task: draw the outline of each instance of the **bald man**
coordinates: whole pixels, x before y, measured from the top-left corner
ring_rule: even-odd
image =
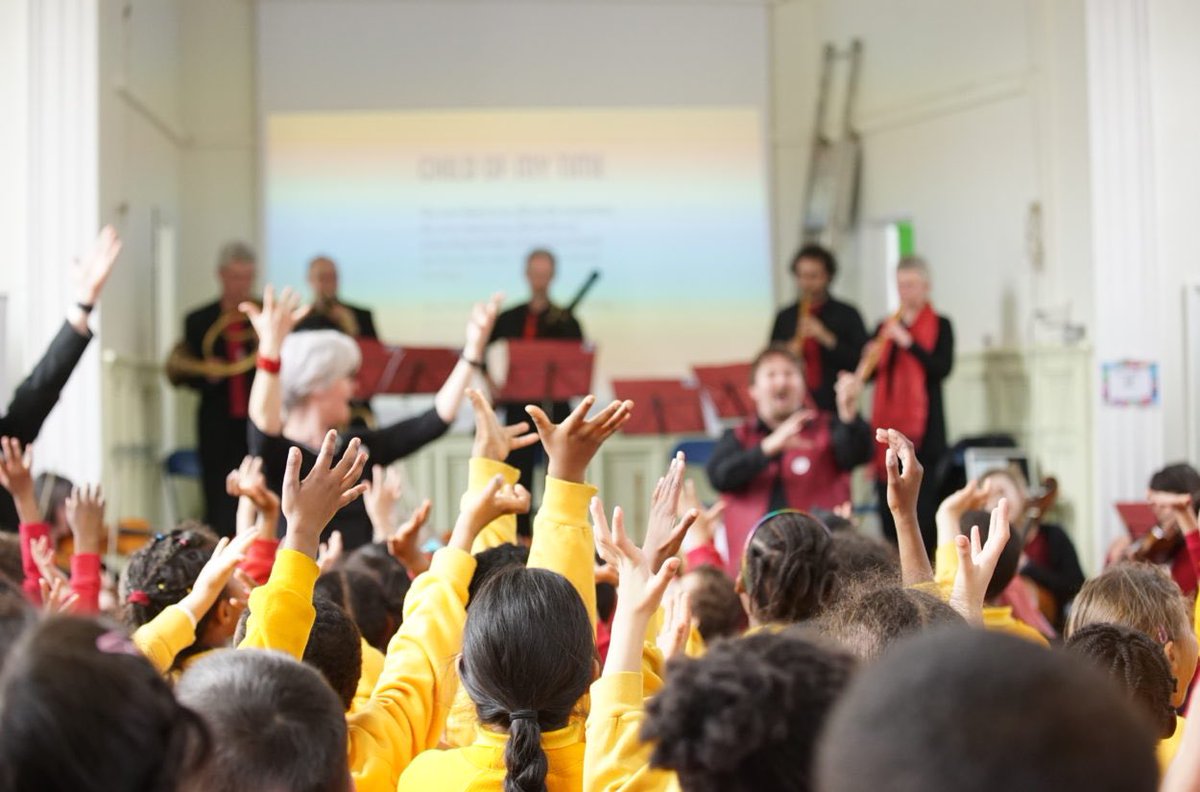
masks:
[[[370,310],[345,303],[338,298],[339,280],[337,266],[331,258],[321,255],[311,260],[308,267],[307,280],[313,294],[313,312],[295,329],[299,330],[328,329],[339,330],[356,339],[377,339],[377,335]]]

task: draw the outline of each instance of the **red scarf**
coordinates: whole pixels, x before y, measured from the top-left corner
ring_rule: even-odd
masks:
[[[823,382],[824,376],[822,359],[821,355],[822,349],[820,342],[814,337],[809,337],[804,339],[802,346],[802,355],[804,363],[806,384],[810,394],[820,388]],[[810,305],[809,314],[818,318],[825,303]],[[797,319],[798,333],[804,317],[798,310]]]
[[[872,428],[889,428],[898,430],[907,436],[916,448],[920,449],[927,428],[929,405],[925,368],[915,356],[889,339],[884,342],[877,369],[872,416]],[[939,319],[931,306],[927,304],[907,328],[913,338],[913,343],[930,353],[936,347],[939,333]],[[885,445],[877,443],[874,464],[877,480],[886,480]]]

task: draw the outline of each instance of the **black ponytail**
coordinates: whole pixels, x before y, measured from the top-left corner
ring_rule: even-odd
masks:
[[[549,763],[541,743],[543,732],[565,728],[592,680],[595,656],[594,634],[583,601],[570,583],[561,574],[518,566],[498,570],[477,594],[468,613],[459,670],[461,682],[475,704],[480,723],[510,733],[504,755],[507,772],[504,792],[545,792]]]

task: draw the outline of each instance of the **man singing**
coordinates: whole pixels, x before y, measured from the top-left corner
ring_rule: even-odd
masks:
[[[489,343],[504,339],[584,339],[581,326],[572,313],[551,303],[548,292],[556,272],[556,258],[550,250],[534,249],[526,258],[525,274],[531,293],[529,301],[506,310],[498,316]],[[536,445],[511,452],[507,462],[520,471],[521,480],[526,487],[531,487],[533,472],[541,457],[541,446]],[[496,404],[497,411],[503,408],[506,423],[511,425],[527,420],[524,403],[510,403],[500,402]],[[562,422],[570,412],[570,405],[566,402],[553,402],[546,411],[554,423]],[[518,534],[526,538],[532,534],[529,514],[518,515]]]
[[[836,412],[817,410],[808,396],[800,361],[784,346],[773,346],[760,353],[753,363],[749,393],[757,413],[740,426],[727,431],[716,446],[706,469],[712,486],[723,494],[726,506],[724,516],[728,549],[726,570],[736,577],[747,537],[756,522],[769,512],[785,508],[830,510],[850,500],[850,470],[871,459],[874,444],[869,426],[859,415],[860,382],[851,374],[842,372],[835,387]]]
[[[860,373],[869,376],[873,368],[875,387],[872,418],[872,427],[895,428],[910,438],[925,469],[932,470],[947,450],[942,384],[953,367],[954,343],[952,326],[948,319],[935,313],[929,301],[930,283],[927,264],[918,257],[904,257],[897,265],[896,278],[900,307],[897,313],[882,323],[864,350]],[[927,477],[921,488],[918,504],[918,516],[926,547],[932,556],[936,541],[935,515],[937,506],[933,482]],[[883,445],[875,451],[875,478],[884,535],[892,542],[896,541],[895,526],[886,504],[886,472]]]
[[[337,266],[331,258],[322,255],[312,259],[308,265],[307,279],[313,295],[313,308],[309,315],[297,326],[296,330],[325,329],[339,330],[356,339],[362,338],[375,339],[377,335],[370,310],[343,302],[338,298],[339,278]]]
[[[778,312],[771,334],[771,342],[785,344],[804,362],[805,382],[819,409],[830,411],[835,409],[834,387],[840,371],[853,371],[858,364],[863,346],[867,339],[865,327],[860,314],[853,306],[835,299],[829,294],[829,287],[837,271],[837,262],[832,252],[818,245],[806,245],[797,252],[791,263],[791,271],[795,277],[799,297],[798,302]]]

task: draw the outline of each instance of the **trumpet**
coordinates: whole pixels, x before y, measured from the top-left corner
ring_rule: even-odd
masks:
[[[871,377],[879,363],[883,352],[884,345],[879,337],[888,321],[900,321],[902,314],[902,309],[898,309],[881,327],[873,340],[873,344],[862,357],[854,375],[863,383]]]
[[[201,344],[201,357],[197,358],[189,350],[184,340],[174,346],[164,365],[166,377],[172,385],[177,386],[192,378],[223,379],[243,374],[254,368],[257,354],[257,335],[245,314],[236,310],[223,312],[206,331]],[[217,342],[223,336],[227,342],[242,345],[244,354],[233,361],[216,355]],[[239,328],[232,327],[239,324],[243,325]]]

